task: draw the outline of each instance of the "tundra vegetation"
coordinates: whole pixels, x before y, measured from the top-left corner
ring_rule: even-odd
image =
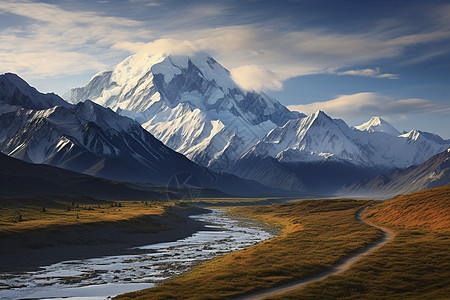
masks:
[[[151,289],[120,295],[116,299],[214,299],[227,298],[276,286],[280,284],[317,274],[327,269],[340,260],[372,243],[381,236],[381,231],[356,220],[355,213],[360,209],[376,202],[372,200],[334,199],[307,200],[294,203],[265,206],[250,206],[229,208],[228,213],[241,215],[268,223],[282,228],[282,233],[277,237],[246,249],[219,257],[203,264],[180,276]]]
[[[306,200],[295,203],[266,206],[229,208],[229,213],[242,215],[283,228],[280,236],[244,250],[222,256],[197,267],[191,271],[151,289],[120,295],[116,299],[212,299],[231,298],[238,295],[247,294],[318,274],[350,254],[360,250],[380,237],[381,231],[355,220],[355,213],[364,206],[375,204],[377,201],[365,200],[338,199],[334,200]],[[450,295],[450,185],[392,198],[367,209],[363,218],[374,224],[390,229],[396,233],[395,239],[360,260],[348,270],[338,275],[332,275],[323,280],[308,285],[302,288],[273,298],[278,299],[382,299],[391,298],[414,299],[444,299]]]
[[[141,216],[150,215],[162,215],[167,213],[167,208],[173,206],[173,203],[153,201],[127,201],[121,202],[100,200],[89,197],[40,197],[28,198],[4,197],[0,199],[0,234],[6,234],[19,233],[31,230],[35,231],[40,229],[53,228],[69,225],[88,224],[100,225],[109,222],[116,222],[125,220],[136,219]],[[153,230],[163,229],[158,226]],[[149,232],[153,228],[147,228]]]
[[[394,240],[358,262],[346,272],[328,278],[322,281],[310,284],[301,289],[275,298],[278,299],[427,299],[448,299],[450,295],[450,185],[436,188],[396,197],[368,209],[363,216],[370,222],[393,230],[396,234]]]

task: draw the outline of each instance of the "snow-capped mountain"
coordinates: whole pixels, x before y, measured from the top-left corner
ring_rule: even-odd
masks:
[[[319,111],[305,118],[288,121],[284,126],[275,128],[265,136],[250,150],[262,155],[267,155],[273,157],[281,162],[308,162],[328,160],[346,161],[360,166],[386,168],[400,168],[419,164],[450,146],[450,140],[445,140],[434,134],[414,130],[402,135],[393,135],[392,132],[397,131],[390,124],[383,120],[382,124],[383,128],[392,128],[390,132],[367,130],[352,129],[341,119],[332,119],[323,112]]]
[[[350,139],[352,132],[342,120],[333,120],[322,111],[319,111],[307,117],[288,121],[284,126],[275,128],[262,138],[251,150],[256,152],[261,155],[267,155],[275,158],[279,161],[286,162],[309,162],[321,160],[329,158],[337,158],[350,161],[357,163],[363,163],[366,159],[362,150]]]
[[[85,87],[73,89],[63,97],[70,102],[75,103],[88,99],[137,120],[146,129],[167,146],[202,165],[223,169],[224,165],[237,159],[260,140],[266,133],[277,126],[281,126],[291,119],[302,117],[300,113],[292,112],[277,101],[263,93],[241,90],[230,77],[230,72],[211,57],[203,53],[198,53],[191,57],[181,56],[161,56],[138,53],[129,57],[109,71],[101,72],[94,76]]]
[[[12,91],[19,96],[14,98],[16,102],[10,102],[8,97],[0,97],[0,151],[5,154],[29,162],[56,166],[78,172],[114,180],[146,182],[165,185],[170,183],[171,178],[181,173],[189,174],[197,178],[197,186],[213,187],[229,193],[247,189],[254,190],[265,188],[260,185],[226,174],[220,176],[194,163],[182,155],[170,149],[144,129],[136,121],[118,114],[89,100],[72,106],[55,95],[43,95],[15,76],[17,80],[9,81],[2,88],[2,94],[10,95],[6,91]],[[4,77],[12,77],[8,74],[0,76],[0,82],[6,82]],[[28,94],[29,90],[37,94]]]
[[[436,135],[416,130],[397,136],[390,133],[352,129],[342,119],[332,119],[323,112],[319,111],[307,117],[288,121],[285,125],[272,130],[234,164],[231,171],[241,177],[257,180],[267,185],[274,183],[288,189],[298,189],[310,191],[322,186],[318,185],[321,180],[326,181],[329,187],[345,184],[347,180],[366,177],[395,168],[402,168],[423,163],[432,156],[450,147],[450,140],[444,140]],[[390,124],[383,120],[384,127],[389,128]],[[265,164],[264,169],[259,164]],[[275,178],[271,174],[278,174]],[[277,178],[284,178],[281,182]]]
[[[363,196],[369,196],[388,197],[396,195],[410,193],[425,189],[444,186],[450,184],[450,148],[434,156],[425,162],[417,166],[413,166],[403,169],[396,169],[388,173],[378,175],[370,179],[360,180],[344,186],[338,190],[338,194],[342,195]]]
[[[400,134],[400,132],[387,122],[380,117],[372,117],[369,121],[362,124],[353,128],[355,128],[361,131],[374,132],[382,132],[391,134],[395,136],[401,135]]]
[[[112,111],[104,108],[90,101],[87,101],[68,108],[59,106],[41,110],[22,109],[0,115],[0,151],[8,155],[29,162],[57,166],[79,172],[111,179],[119,180],[140,181],[145,173],[149,178],[148,182],[162,183],[168,180],[168,175],[176,172],[175,163],[179,164],[180,169],[189,169],[189,162],[184,162],[180,155],[172,151],[141,128],[139,124],[127,118],[119,116]],[[148,170],[153,170],[152,176],[148,175]],[[161,180],[155,181],[159,176]]]

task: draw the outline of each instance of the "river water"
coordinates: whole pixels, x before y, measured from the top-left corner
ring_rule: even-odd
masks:
[[[0,274],[0,299],[54,299],[89,300],[105,299],[119,294],[153,287],[162,281],[184,272],[203,261],[228,253],[242,249],[274,237],[268,228],[259,223],[245,219],[230,218],[219,210],[214,210],[210,213],[190,217],[207,223],[206,230],[200,231],[189,237],[172,242],[161,243],[138,247],[143,253],[130,255],[112,256],[80,260],[66,261],[43,267],[39,271],[16,274]]]

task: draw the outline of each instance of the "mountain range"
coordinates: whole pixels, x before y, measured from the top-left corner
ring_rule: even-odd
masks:
[[[180,184],[208,187],[232,194],[273,193],[275,188],[293,192],[332,193],[344,185],[380,174],[421,164],[450,146],[450,142],[434,134],[416,130],[401,133],[385,120],[377,116],[360,126],[350,127],[341,119],[333,119],[321,110],[308,116],[288,109],[279,102],[262,92],[244,90],[234,82],[229,71],[207,54],[199,53],[193,56],[163,56],[138,53],[129,57],[110,70],[98,73],[83,87],[73,89],[63,96],[68,102],[54,94],[41,94],[15,74],[0,75],[0,152],[29,162],[47,164],[113,180],[144,182],[163,185]]]
[[[235,161],[253,146],[271,129],[283,125],[290,119],[295,119],[304,115],[289,110],[274,99],[265,94],[242,90],[232,79],[229,71],[207,54],[199,53],[191,57],[181,56],[153,56],[146,53],[138,53],[129,57],[109,71],[100,72],[93,77],[85,87],[75,88],[63,96],[68,102],[75,103],[90,100],[136,120],[148,131],[170,148],[184,155],[198,164],[222,171],[229,161]]]
[[[182,185],[181,181],[190,186],[216,188],[229,194],[243,194],[269,191],[258,183],[241,179],[233,175],[214,173],[194,163],[182,155],[170,149],[144,129],[136,122],[90,101],[86,101],[75,105],[69,104],[56,95],[50,94],[41,94],[16,75],[12,74],[0,75],[0,82],[4,95],[0,100],[0,151],[5,154],[32,163],[51,165],[78,172],[113,180],[142,182],[163,185]]]
[[[396,135],[397,131],[387,122],[378,117],[371,120],[359,129],[350,127],[341,119],[332,119],[323,112],[319,111],[307,117],[288,121],[284,126],[273,129],[243,156],[233,164],[231,172],[241,177],[256,180],[268,186],[277,186],[289,190],[332,193],[342,185],[359,179],[372,177],[378,174],[397,168],[402,168],[422,163],[431,156],[449,147],[450,142],[430,133],[414,130],[404,134]],[[381,127],[375,125],[381,123],[385,126]]]

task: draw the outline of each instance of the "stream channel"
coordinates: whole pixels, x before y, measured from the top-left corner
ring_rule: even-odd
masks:
[[[92,300],[107,299],[119,294],[148,288],[152,287],[163,281],[188,270],[200,263],[220,255],[240,250],[274,237],[273,230],[261,223],[242,218],[229,217],[222,210],[214,210],[206,214],[191,216],[191,218],[206,223],[206,229],[195,233],[189,237],[172,242],[160,243],[139,247],[143,252],[139,254],[114,256],[60,262],[52,265],[42,267],[39,271],[14,274],[0,273],[0,299],[49,299]]]

